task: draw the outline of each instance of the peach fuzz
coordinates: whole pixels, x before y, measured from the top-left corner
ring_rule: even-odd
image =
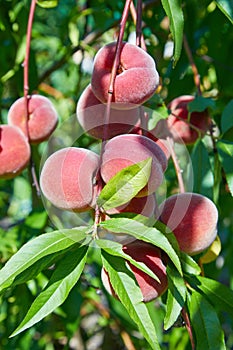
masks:
[[[132,134],[123,134],[125,135],[120,135],[113,138],[106,143],[103,154],[101,168],[101,175],[105,183],[106,183],[122,169],[151,157],[152,161],[151,173],[146,186],[138,193],[136,197],[143,197],[153,193],[162,183],[163,179],[163,173],[166,169],[167,165],[167,158],[162,150],[155,142],[144,136]]]
[[[216,238],[217,232],[218,211],[214,203],[208,198],[200,194],[187,192],[185,193],[175,194],[165,200],[159,207],[159,220],[163,222],[175,235],[179,245],[180,249],[188,254],[193,255],[197,254],[209,247]]]
[[[139,108],[132,109],[128,110],[119,110],[111,108],[109,122],[107,127],[105,119],[107,106],[99,101],[93,92],[90,83],[85,89],[79,99],[77,105],[76,112],[77,118],[80,124],[84,130],[94,137],[100,139],[104,139],[105,137],[104,133],[106,127],[106,138],[111,138],[117,135],[129,132],[134,126],[137,122],[139,118]],[[110,106],[114,106],[113,102]]]
[[[173,137],[174,141],[178,143],[183,142],[186,144],[193,144],[199,137],[203,137],[210,126],[211,120],[209,116],[208,109],[201,112],[193,111],[189,117],[188,106],[189,103],[194,100],[194,96],[190,95],[184,95],[179,97],[172,100],[168,105],[171,112],[167,120],[169,130]]]
[[[113,102],[117,103],[113,108],[133,108],[143,103],[153,95],[159,84],[159,77],[154,60],[146,51],[135,45],[125,42],[123,42],[121,47],[120,60],[114,85]],[[116,49],[116,42],[112,42],[101,48],[97,53],[94,60],[94,65],[91,83],[92,88],[95,95],[101,102],[106,103],[108,99],[108,94],[110,78]]]
[[[15,101],[10,108],[8,114],[8,124],[13,125],[19,127],[27,137],[28,134],[30,143],[39,143],[49,138],[49,137],[55,129],[57,125],[58,121],[58,116],[56,111],[51,101],[47,97],[36,94],[29,96],[28,103],[29,116],[27,129],[27,119],[25,102],[25,98],[23,96]]]
[[[158,248],[148,243],[141,241],[137,240],[133,242],[125,245],[124,245],[122,249],[124,253],[128,255],[138,262],[142,262],[160,279],[160,283],[130,263],[129,264],[130,267],[142,292],[144,302],[149,302],[157,298],[161,295],[167,290],[168,284],[166,272],[166,267],[163,262],[161,256],[161,250]],[[101,274],[101,278],[104,286],[107,291],[112,295],[117,298],[117,296],[111,284],[108,274],[105,269],[102,269]]]
[[[28,143],[26,138],[19,128],[13,126],[7,125],[0,125],[0,178],[10,179],[15,177],[21,173],[23,169],[25,169],[29,162],[30,158],[30,147]]]
[[[61,209],[70,210],[77,212],[88,210],[95,204],[95,190],[94,181],[99,165],[99,156],[91,151],[83,148],[67,147],[52,154],[45,162],[40,175],[40,184],[42,192],[47,199],[55,206]]]

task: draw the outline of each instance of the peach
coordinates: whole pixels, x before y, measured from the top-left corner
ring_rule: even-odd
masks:
[[[150,157],[152,158],[152,167],[150,176],[148,180],[148,184],[137,194],[137,197],[143,197],[153,193],[161,184],[163,180],[163,173],[166,169],[167,165],[167,158],[162,150],[155,142],[144,136],[132,134],[125,134],[123,135],[119,135],[108,141],[104,149],[101,167],[101,175],[105,183],[106,183],[121,170],[126,167],[144,160]]]
[[[201,112],[192,112],[189,117],[188,107],[188,103],[194,100],[194,96],[188,95],[184,95],[174,99],[168,104],[168,108],[170,109],[171,113],[168,118],[168,127],[172,135],[175,142],[179,143],[183,142],[186,144],[193,144],[199,137],[203,137],[210,126],[211,120],[207,109]]]
[[[140,214],[144,216],[149,217],[153,216],[155,212],[156,204],[155,198],[154,194],[151,194],[151,195],[143,197],[135,197],[128,203],[112,209],[109,209],[106,211],[108,215],[109,214],[128,213],[126,212],[131,213]]]
[[[159,207],[159,218],[175,235],[179,245],[180,249],[188,254],[193,255],[201,252],[210,246],[215,239],[217,234],[218,211],[214,203],[208,198],[200,194],[188,192],[185,193],[175,194],[166,199]]]
[[[163,132],[163,134],[158,133],[158,129],[156,128],[153,129],[148,131],[149,130],[145,130],[140,127],[140,124],[137,124],[131,132],[131,133],[141,135],[143,135],[149,138],[155,142],[163,151],[166,156],[167,160],[169,159],[171,155],[170,146],[168,141],[167,138],[170,135],[168,134]],[[158,124],[161,125],[165,126],[164,120],[160,120]],[[162,122],[161,124],[159,123]]]
[[[90,83],[83,92],[78,102],[76,112],[78,120],[83,129],[96,138],[103,139],[105,138],[104,132],[106,109],[106,105],[100,102],[94,94],[92,90]],[[110,115],[109,123],[106,129],[107,133],[106,134],[107,138],[111,138],[115,136],[120,134],[129,132],[134,126],[137,122],[139,118],[139,108],[127,110],[124,111],[111,108]],[[114,104],[112,102],[112,107]]]
[[[137,240],[123,246],[122,250],[128,255],[138,262],[142,262],[160,279],[160,283],[130,263],[128,263],[134,275],[141,290],[143,297],[143,302],[149,302],[157,298],[161,295],[167,290],[168,284],[166,272],[166,267],[162,260],[161,253],[160,249],[148,243],[141,241]],[[102,281],[107,291],[112,295],[117,297],[115,292],[112,287],[106,270],[102,269],[101,276]]]
[[[26,138],[19,128],[13,126],[7,125],[0,125],[0,178],[4,178],[9,179],[15,177],[21,173],[23,169],[25,169],[29,162],[30,158],[30,147],[28,142]]]
[[[28,103],[29,116],[27,129],[27,119],[26,112],[25,99],[23,96],[15,101],[10,108],[8,114],[8,124],[16,126],[20,128],[24,132],[26,136],[28,135],[30,143],[39,143],[49,138],[49,137],[55,129],[57,125],[58,121],[58,116],[56,111],[51,101],[46,97],[37,94],[29,96]]]
[[[61,209],[71,210],[78,212],[84,211],[90,209],[95,203],[95,188],[94,184],[95,178],[99,165],[99,156],[90,150],[82,148],[68,147],[57,151],[50,156],[48,158],[45,162],[40,175],[40,183],[41,189],[45,197],[55,206]]]
[[[133,108],[137,105],[143,104],[147,100],[153,95],[159,84],[159,77],[154,60],[146,51],[135,45],[125,42],[123,42],[121,47],[120,60],[115,81],[113,97],[112,101],[116,103],[114,108]],[[113,62],[115,57],[116,43],[112,42],[101,48],[97,53],[94,60],[94,65],[91,83],[92,89],[97,98],[103,103],[107,103],[108,95],[109,85]]]

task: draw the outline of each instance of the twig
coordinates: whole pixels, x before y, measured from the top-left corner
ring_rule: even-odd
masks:
[[[184,47],[190,63],[193,73],[194,78],[194,82],[197,88],[198,94],[201,95],[202,95],[201,89],[200,76],[196,65],[193,58],[192,53],[189,46],[186,35],[184,33],[183,39]]]
[[[182,314],[182,316],[185,322],[187,331],[188,331],[190,339],[192,350],[195,350],[195,344],[193,335],[192,330],[192,329],[188,313],[187,312],[184,307],[181,312]]]
[[[136,26],[136,37],[137,39],[138,34],[137,33],[137,24],[139,27],[139,23],[137,11],[135,7],[133,2],[131,2],[130,9],[131,14],[133,21]],[[142,31],[142,24],[141,14],[140,17],[140,29],[138,28],[141,32],[140,35],[140,44],[139,46],[146,51],[146,46],[144,38]],[[138,43],[136,39],[136,44],[138,45]]]
[[[26,131],[26,135],[29,142],[29,128],[28,124],[29,118],[29,102],[30,98],[28,94],[29,92],[29,63],[30,51],[31,37],[33,20],[36,6],[36,0],[32,0],[31,3],[27,26],[26,43],[26,47],[25,56],[23,64],[24,70],[24,97],[25,101],[26,121],[25,125]],[[35,168],[35,167],[31,154],[30,163],[31,175],[32,177],[33,185],[36,189],[37,194],[39,197],[40,193],[40,189],[37,178]]]
[[[175,169],[177,177],[180,193],[184,193],[185,192],[185,188],[183,179],[182,175],[182,171],[179,165],[179,163],[175,152],[173,146],[171,137],[168,136],[166,139],[168,143],[169,151],[170,151],[173,162]]]
[[[114,59],[110,78],[108,92],[108,96],[106,110],[104,118],[104,122],[103,139],[100,152],[100,166],[101,164],[103,155],[107,139],[108,139],[109,128],[109,124],[111,109],[112,98],[114,93],[114,85],[117,73],[118,68],[120,63],[120,57],[124,32],[130,8],[131,0],[126,0],[126,1],[119,26],[119,34],[117,40]],[[97,237],[97,226],[99,222],[100,218],[100,209],[97,204],[95,210],[94,231],[94,237],[98,238]],[[102,188],[102,183],[100,174],[100,170],[99,170],[96,177],[97,183],[97,198]]]

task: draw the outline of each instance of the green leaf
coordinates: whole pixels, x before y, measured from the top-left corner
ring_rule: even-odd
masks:
[[[136,324],[138,326],[139,330],[148,342],[153,350],[160,350],[159,342],[158,341],[156,331],[149,313],[145,303],[141,302],[142,298],[141,291],[134,278],[134,275],[127,268],[124,259],[118,257],[114,257],[110,255],[103,251],[102,256],[103,265],[109,276],[111,285],[122,303],[126,309],[129,315]]]
[[[186,280],[191,286],[193,288],[200,292],[202,292],[214,306],[216,308],[219,310],[224,311],[228,313],[233,317],[233,291],[226,286],[219,282],[206,277],[198,276],[186,276]]]
[[[174,65],[176,64],[180,56],[182,48],[183,38],[183,34],[184,20],[181,1],[177,0],[162,0],[162,5],[170,21],[170,27],[174,42],[175,46],[174,55]]]
[[[140,162],[136,164],[131,165],[123,169],[119,172],[105,185],[98,198],[97,203],[99,206],[106,210],[117,207],[121,205],[129,202],[132,198],[136,196],[139,191],[147,184],[150,176],[151,170],[152,159],[150,156],[149,158]]]
[[[118,257],[120,257],[128,261],[133,265],[153,278],[160,283],[160,280],[144,263],[136,261],[127,254],[125,254],[122,250],[122,246],[120,243],[108,240],[100,239],[95,241],[98,246],[109,254]]]
[[[233,197],[233,142],[228,141],[224,140],[219,140],[216,145],[221,163],[223,168],[226,175],[226,179],[229,187],[229,189]]]
[[[180,259],[182,267],[182,269],[184,272],[185,273],[196,275],[198,275],[201,273],[201,269],[200,267],[192,257],[187,254],[183,252],[180,252]]]
[[[75,229],[68,229],[61,231],[56,231],[40,235],[34,239],[31,240],[21,247],[19,251],[14,255],[12,257],[0,271],[0,291],[11,286],[16,278],[18,276],[34,264],[43,258],[51,254],[63,251],[69,247],[85,239],[87,231],[91,229],[87,227],[80,227]]]
[[[194,100],[188,103],[188,109],[189,113],[195,112],[201,112],[207,109],[208,108],[214,109],[215,107],[215,102],[214,100],[210,98],[206,98],[202,96],[196,96]]]
[[[189,304],[190,317],[191,319],[191,324],[194,330],[196,338],[196,350],[222,350],[226,349],[224,339],[224,334],[218,317],[214,308],[203,296],[196,292],[193,292]]]
[[[37,0],[37,3],[40,7],[45,8],[53,8],[57,6],[58,4],[58,0]]]
[[[221,121],[221,125],[222,133],[224,133],[233,127],[233,115],[232,110],[233,112],[233,98],[226,106],[223,111],[222,114]]]
[[[55,269],[55,271],[51,277],[51,278],[44,290],[37,297],[32,304],[25,317],[16,330],[12,333],[11,337],[15,336],[33,325],[38,322],[51,313],[65,301],[70,291],[74,286],[77,282],[82,272],[85,265],[88,248],[87,246],[82,246],[67,255],[60,263]]]
[[[132,236],[136,238],[152,244],[160,248],[165,251],[172,261],[182,276],[182,271],[181,266],[178,255],[170,243],[166,236],[157,229],[153,227],[147,227],[142,223],[126,218],[121,218],[119,219],[113,219],[107,220],[101,223],[100,226],[101,227],[115,233],[124,233]]]
[[[176,269],[171,265],[171,264],[167,266],[168,286],[168,290],[166,306],[166,313],[164,321],[164,329],[166,330],[170,328],[176,321],[178,318],[185,303],[187,290],[186,289],[185,283],[182,277]]]
[[[196,164],[194,165],[192,170],[193,172],[193,192],[200,193],[208,197],[213,198],[213,191],[214,179],[211,166],[208,152],[204,143],[200,140],[194,145],[191,155],[192,164]]]
[[[215,0],[215,2],[219,8],[223,13],[230,21],[233,25],[233,1],[231,0]]]

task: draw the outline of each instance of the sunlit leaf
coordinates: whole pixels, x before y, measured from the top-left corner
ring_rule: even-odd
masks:
[[[32,304],[28,312],[23,320],[11,336],[15,336],[26,329],[32,326],[48,315],[52,312],[65,301],[70,291],[74,286],[77,282],[82,272],[85,265],[88,246],[83,246],[67,255],[60,263],[56,268],[52,276],[47,285],[44,289],[38,296]]]
[[[105,252],[102,252],[102,257],[103,265],[109,276],[110,282],[115,292],[126,309],[131,318],[135,322],[139,329],[141,333],[145,338],[148,342],[153,350],[160,350],[159,342],[158,341],[156,331],[148,311],[145,303],[142,302],[142,295],[139,287],[136,282],[132,273],[126,267],[124,259],[118,257],[114,257],[110,255]]]
[[[168,240],[166,236],[157,229],[153,227],[148,227],[141,223],[134,220],[129,219],[125,218],[120,218],[118,219],[113,219],[107,220],[101,223],[100,226],[112,232],[119,233],[124,233],[132,236],[138,239],[152,244],[160,248],[165,251],[172,261],[182,276],[182,271],[181,266],[178,255]]]
[[[164,326],[165,330],[169,329],[176,321],[180,314],[182,309],[184,306],[186,299],[186,288],[185,283],[182,276],[179,273],[173,266],[169,265],[168,265],[167,269],[168,283],[168,292],[166,306],[166,313],[164,321]]]
[[[145,187],[148,182],[150,176],[151,170],[152,159],[151,157],[136,164],[131,165],[123,169],[119,172],[105,185],[98,198],[97,204],[105,209],[105,210],[117,207],[124,204],[129,202],[133,197],[135,197],[142,188]]]
[[[196,292],[193,292],[189,303],[189,307],[191,322],[193,328],[196,336],[196,350],[222,350],[226,349],[224,339],[224,334],[219,320],[216,312],[213,306],[200,294]]]

